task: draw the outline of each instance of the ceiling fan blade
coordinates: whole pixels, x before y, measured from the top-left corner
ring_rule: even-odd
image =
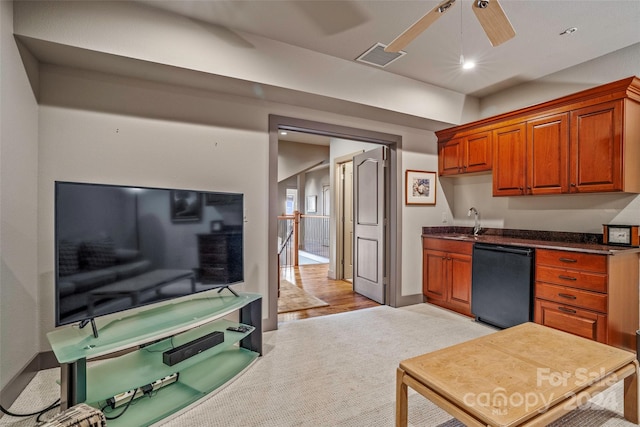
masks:
[[[508,18],[497,0],[473,0],[472,8],[477,18],[484,30],[492,45],[495,47],[513,38],[516,34]]]
[[[449,9],[454,4],[456,0],[445,0],[413,24],[397,37],[385,48],[385,52],[398,52],[404,48],[424,31]]]

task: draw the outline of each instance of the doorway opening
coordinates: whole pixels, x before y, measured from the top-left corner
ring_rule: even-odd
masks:
[[[389,172],[389,192],[387,202],[390,206],[388,222],[390,226],[386,246],[400,248],[400,221],[397,184],[401,178],[398,173],[397,160],[401,144],[400,136],[280,116],[270,116],[269,231],[270,248],[278,242],[277,217],[282,214],[278,184],[279,132],[283,130],[329,137],[346,151],[333,153],[328,166],[335,177],[335,160],[361,149],[355,149],[347,143],[342,144],[342,140],[357,144],[386,145],[390,151]],[[293,269],[290,276],[294,281],[301,280],[316,282],[316,295],[321,299],[331,299],[331,289],[337,295],[341,292],[350,292],[353,296],[353,286],[344,279],[344,271],[338,257],[338,252],[335,240],[340,222],[336,214],[340,203],[334,181],[330,181],[329,185],[323,185],[317,194],[301,194],[298,186],[298,201],[300,209],[307,203],[306,196],[319,196],[313,201],[317,203],[316,212],[322,214],[330,213],[329,264],[300,264],[297,271]],[[278,281],[280,274],[278,263],[278,247],[269,251],[269,272],[268,315],[264,325],[266,330],[277,329],[278,317],[295,318],[310,317],[314,312],[328,314],[340,311],[336,302],[327,306],[313,308],[304,313],[278,315]],[[399,250],[387,251],[385,270],[387,279],[388,297],[385,303],[392,306],[396,305],[400,279],[396,265],[400,255]],[[363,297],[359,296],[372,305],[379,305]],[[353,240],[346,237],[347,242]]]

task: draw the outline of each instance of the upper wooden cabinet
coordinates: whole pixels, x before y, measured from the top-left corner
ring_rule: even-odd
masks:
[[[453,175],[486,171],[490,171],[492,164],[492,133],[488,131],[484,132],[480,132],[465,136],[457,137],[438,143],[439,163],[439,169],[440,175]]]
[[[485,143],[491,146],[482,151],[476,151],[474,160],[478,165],[478,153],[492,153],[492,161],[484,162],[482,170],[493,169],[493,196],[582,193],[619,191],[640,193],[640,169],[636,167],[640,162],[640,77],[632,77],[541,104],[437,132],[438,140],[440,176],[471,172],[469,155],[464,153],[473,135],[483,135]],[[450,145],[459,145],[454,151]]]

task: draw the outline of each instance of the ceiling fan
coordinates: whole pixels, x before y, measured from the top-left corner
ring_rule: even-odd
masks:
[[[472,8],[480,24],[494,47],[499,45],[509,40],[515,36],[515,32],[508,18],[497,0],[473,0]],[[446,0],[434,8],[408,28],[391,42],[384,50],[387,52],[399,52],[416,38],[440,17],[449,10],[457,0]]]

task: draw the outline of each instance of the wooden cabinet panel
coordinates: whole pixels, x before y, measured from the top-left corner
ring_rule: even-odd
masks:
[[[551,101],[436,132],[439,141],[440,169],[441,176],[481,170],[493,170],[493,196],[508,196],[550,194],[561,194],[622,191],[640,194],[640,172],[637,166],[640,161],[640,125],[640,77],[631,77]],[[488,166],[483,159],[493,149],[492,162]]]
[[[547,326],[600,342],[607,343],[606,316],[571,306],[562,305],[544,300],[536,299],[535,316],[535,322]]]
[[[537,297],[562,304],[569,304],[604,313],[607,312],[607,295],[602,293],[590,292],[574,288],[567,287],[537,282],[535,292]]]
[[[492,136],[491,132],[482,132],[466,137],[465,154],[463,165],[465,174],[466,173],[485,171],[491,170],[492,164]]]
[[[494,150],[493,185],[493,196],[512,196],[524,194],[525,184],[526,153],[525,124],[523,123],[498,129],[493,131]]]
[[[536,265],[536,280],[548,283],[556,284],[589,290],[600,292],[607,292],[607,275],[585,271],[563,269],[539,265]]]
[[[447,141],[439,142],[438,146],[439,166],[439,174],[444,176],[449,175],[487,171],[491,170],[492,164],[492,149],[491,132],[481,132],[466,136],[453,138]]]
[[[463,152],[463,142],[461,138],[456,138],[445,142],[438,144],[438,150],[439,172],[440,175],[455,175],[460,174],[462,170]]]
[[[451,273],[449,302],[460,307],[461,310],[469,310],[471,302],[471,281],[472,269],[471,256],[451,253],[449,256],[451,267]]]
[[[447,276],[446,271],[446,253],[438,251],[424,250],[423,253],[424,276],[423,283],[423,294],[429,298],[437,300],[445,301],[447,296],[446,289]]]
[[[588,192],[619,191],[623,190],[622,173],[622,100],[595,105],[571,111],[571,192]]]
[[[527,122],[527,173],[526,194],[557,194],[569,192],[569,152],[568,113],[563,113]]]
[[[581,270],[591,271],[599,273],[607,273],[607,255],[594,254],[568,251],[544,249],[536,249],[536,264],[552,266],[563,268],[569,268]]]
[[[453,310],[459,313],[471,316],[471,272],[473,243],[433,238],[423,238],[423,293],[426,297],[428,302]]]
[[[583,108],[571,112],[571,191],[581,193],[586,192],[609,191],[617,191],[622,190],[622,101],[615,101]]]

